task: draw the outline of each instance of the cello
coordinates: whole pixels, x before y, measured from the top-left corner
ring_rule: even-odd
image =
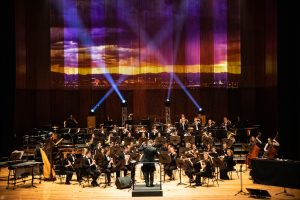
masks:
[[[275,140],[275,142],[278,137],[278,132],[277,132],[275,137],[273,139],[271,144],[269,144],[269,146],[267,150],[266,152],[265,150],[263,157],[267,158],[268,159],[274,159],[275,157],[276,155],[277,157],[277,150],[274,144],[274,140]]]
[[[260,148],[257,144],[258,142],[253,136],[251,137],[255,139],[252,139],[252,141],[250,141],[251,148],[249,152],[246,157],[246,164],[249,166],[251,166],[251,159],[259,157],[258,156],[258,154],[260,150]],[[261,137],[261,133],[259,132],[256,138],[257,138]]]

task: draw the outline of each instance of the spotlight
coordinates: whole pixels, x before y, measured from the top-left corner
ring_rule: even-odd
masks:
[[[123,99],[121,103],[121,107],[127,107],[127,101]]]
[[[170,99],[166,99],[165,104],[166,107],[170,107],[171,104]]]
[[[91,109],[89,113],[89,116],[94,116],[95,112],[94,114],[95,110],[93,109]]]
[[[198,109],[198,113],[201,114],[203,113],[203,109],[201,107]]]

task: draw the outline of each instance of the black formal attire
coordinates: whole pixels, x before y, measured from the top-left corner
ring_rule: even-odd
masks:
[[[201,177],[208,177],[208,178],[212,177],[213,169],[211,161],[207,160],[203,161],[205,162],[205,166],[204,169],[201,170],[204,170],[196,173],[196,177],[195,181],[196,185],[201,185]]]
[[[72,165],[72,169],[71,170],[76,172],[77,180],[78,181],[82,180],[81,179],[80,171],[80,167],[78,161],[80,161],[80,159],[77,159],[76,155],[75,154],[71,154],[67,156],[67,160],[69,160],[70,161]]]
[[[61,175],[65,174],[66,176],[66,184],[70,184],[70,181],[72,178],[73,173],[71,165],[70,167],[66,167],[69,163],[67,159],[63,159],[59,161],[58,162],[55,167],[56,171],[57,169]]]
[[[234,166],[236,165],[235,161],[233,160],[233,156],[225,156],[223,161],[223,165],[220,169],[220,179],[227,180],[229,179],[229,177],[227,173],[229,171],[230,171],[234,170]]]
[[[82,162],[83,160],[82,166],[83,174],[90,175],[92,178],[92,185],[98,185],[97,180],[100,174],[100,172],[96,170],[96,166],[94,165],[91,166],[92,162],[92,159],[91,158],[83,157],[83,158]]]
[[[170,159],[171,157],[171,161],[170,163],[165,165],[164,168],[166,174],[171,178],[172,178],[173,172],[173,170],[177,169],[176,161],[177,157],[177,155],[178,154],[174,153],[175,154],[169,153]]]
[[[145,181],[147,188],[148,186],[152,187],[153,185],[154,178],[155,164],[155,155],[157,155],[157,149],[154,147],[150,145],[141,145],[138,150],[143,152],[143,156],[141,160],[143,162],[154,162],[152,163],[143,163],[142,169]]]
[[[111,182],[111,174],[113,171],[112,163],[110,163],[111,159],[111,157],[107,155],[104,155],[102,159],[101,165],[102,163],[102,169],[105,173],[107,178],[107,184],[110,184]]]

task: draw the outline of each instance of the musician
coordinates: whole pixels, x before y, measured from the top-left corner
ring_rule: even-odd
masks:
[[[67,160],[70,162],[71,166],[70,168],[72,172],[74,171],[76,172],[77,180],[78,181],[82,180],[81,179],[80,171],[79,167],[75,168],[75,163],[77,159],[76,154],[75,148],[74,150],[73,148],[71,154],[68,154],[67,156]]]
[[[200,186],[202,185],[201,178],[202,177],[212,177],[213,169],[211,160],[209,156],[208,152],[204,152],[204,160],[200,160],[201,168],[200,172],[197,172],[196,174],[195,185],[193,186]]]
[[[205,129],[207,132],[211,132],[215,127],[215,122],[211,119],[209,119],[205,127]]]
[[[98,185],[97,180],[100,174],[100,172],[96,169],[96,165],[95,160],[92,160],[91,155],[91,150],[86,150],[86,152],[84,156],[83,155],[83,160],[82,169],[84,173],[89,174],[92,178],[92,183],[91,181],[92,186],[99,186],[99,183]]]
[[[153,128],[149,135],[149,139],[155,140],[159,132],[156,126],[153,126]]]
[[[277,156],[277,149],[275,149],[279,146],[279,142],[276,141],[276,136],[272,141],[272,138],[268,138],[268,142],[265,144],[263,157],[267,158],[272,159],[276,156]],[[276,148],[272,151],[274,152],[270,152],[272,148]]]
[[[224,115],[223,119],[223,123],[222,121],[221,127],[224,128],[227,132],[231,126],[231,122],[226,115],[225,117]]]
[[[173,130],[173,127],[170,125],[172,124],[167,124],[167,126],[165,132],[168,137],[172,132]]]
[[[225,180],[229,180],[228,171],[230,171],[234,170],[234,166],[236,165],[235,161],[233,159],[233,151],[231,149],[227,149],[227,151],[225,155],[223,156],[222,157],[223,164],[221,168],[220,166],[220,179]]]
[[[66,185],[70,185],[71,184],[70,181],[72,178],[73,173],[72,166],[71,162],[67,159],[68,155],[66,154],[64,154],[62,158],[57,164],[55,167],[57,171],[58,169],[60,172],[60,174],[65,174],[66,176],[66,181],[65,183]]]
[[[111,158],[110,153],[110,148],[105,148],[104,150],[104,154],[101,164],[102,162],[102,166],[101,166],[105,173],[107,178],[107,183],[110,187],[111,181],[111,174],[113,171],[113,158]]]
[[[196,132],[200,131],[202,122],[201,123],[201,119],[197,116],[194,117],[193,127],[195,132]]]
[[[177,153],[175,151],[174,147],[171,146],[168,151],[168,155],[170,156],[171,160],[172,161],[168,164],[165,164],[164,168],[165,172],[165,175],[166,173],[169,177],[169,180],[175,180],[175,178],[173,174],[173,170],[177,169],[176,161],[177,157]]]
[[[125,157],[124,146],[122,146],[121,151],[117,153],[118,154],[114,156],[114,160],[113,167],[116,173],[116,178],[119,178],[120,176],[120,172],[121,170],[125,170]],[[126,170],[126,175],[127,173],[127,168]],[[126,177],[125,173],[124,171],[124,174]]]
[[[188,121],[183,113],[182,115],[181,113],[181,117],[179,121],[180,125],[180,130],[182,131],[186,131],[188,127]]]
[[[269,151],[272,146],[277,147],[280,145],[276,139],[271,140],[273,139],[272,138],[268,138],[268,142],[265,144],[264,149],[265,154],[267,154],[268,150]]]
[[[155,159],[155,155],[158,155],[157,150],[154,146],[153,148],[153,140],[150,140],[149,139],[148,144],[144,143],[140,146],[138,150],[142,152],[143,152],[143,156],[141,160],[143,162],[154,162],[152,163],[143,163],[142,169],[146,185],[146,187],[154,187],[153,183],[154,179],[155,164],[154,163]]]
[[[97,146],[94,150],[94,155],[93,153],[94,159],[97,165],[100,165],[104,155],[103,152],[104,154],[104,148],[102,146],[101,142],[98,142]]]
[[[70,114],[70,115],[64,122],[64,127],[67,128],[74,128],[78,127],[78,123],[76,119],[74,118],[72,114]]]

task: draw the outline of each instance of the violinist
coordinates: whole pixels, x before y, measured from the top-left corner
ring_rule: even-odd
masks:
[[[201,170],[196,173],[195,185],[193,186],[200,186],[202,185],[201,178],[202,177],[212,177],[213,170],[212,167],[212,163],[208,152],[204,152],[204,160],[201,160],[200,162],[201,166]]]

